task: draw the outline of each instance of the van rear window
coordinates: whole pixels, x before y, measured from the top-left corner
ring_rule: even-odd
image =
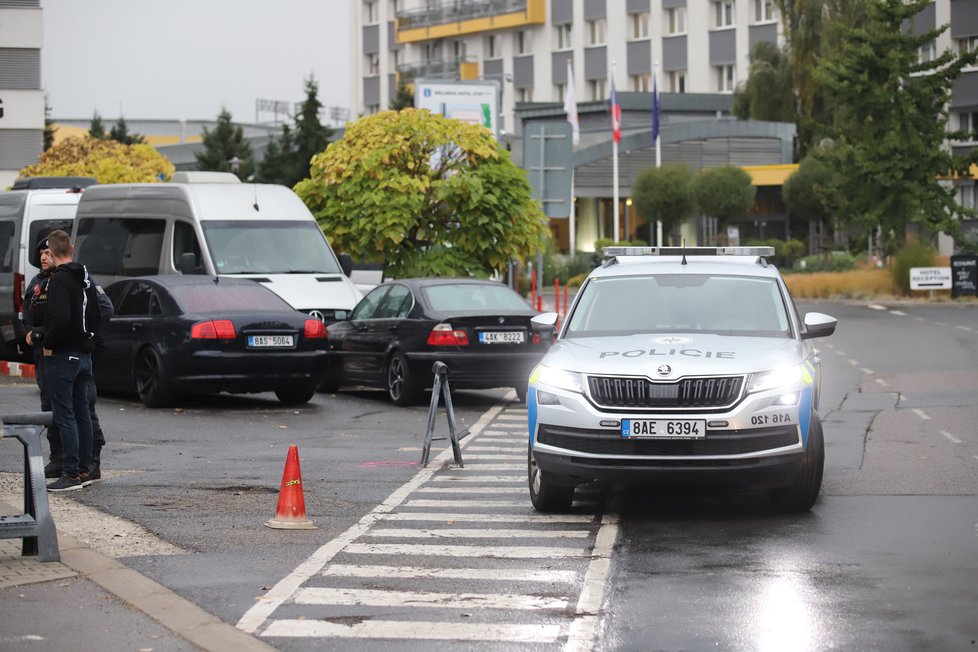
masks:
[[[158,274],[166,222],[161,219],[113,218],[86,218],[79,220],[75,245],[77,260],[95,274],[122,276],[140,276]]]

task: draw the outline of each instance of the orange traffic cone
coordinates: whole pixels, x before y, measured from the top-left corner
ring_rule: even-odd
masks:
[[[312,529],[316,528],[307,517],[304,502],[297,446],[293,444],[289,448],[275,517],[265,522],[267,527],[280,529]]]

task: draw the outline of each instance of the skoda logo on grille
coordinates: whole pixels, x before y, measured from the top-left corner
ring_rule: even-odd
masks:
[[[664,377],[670,375],[672,371],[671,365],[666,364],[662,364],[657,367],[657,374]]]
[[[312,317],[317,319],[325,323],[325,315],[318,310],[311,310],[308,314]]]
[[[500,324],[504,324],[505,322],[505,318],[503,317],[499,317],[498,319],[498,323]]]

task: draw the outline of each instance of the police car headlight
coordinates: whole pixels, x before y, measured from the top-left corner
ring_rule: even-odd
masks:
[[[583,393],[583,387],[580,373],[540,365],[537,369],[535,373],[536,378],[530,380],[536,383],[579,393]]]
[[[802,365],[793,365],[770,371],[752,374],[749,381],[748,388],[748,393],[760,392],[775,389],[781,389],[788,391],[799,387],[802,381]]]

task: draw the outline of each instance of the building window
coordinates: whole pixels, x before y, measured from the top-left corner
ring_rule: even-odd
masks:
[[[606,99],[606,80],[600,79],[598,80],[593,80],[589,81],[589,90],[588,99],[592,101],[597,101]]]
[[[588,39],[588,46],[596,46],[605,44],[606,40],[606,19],[602,18],[599,19],[587,21]],[[572,47],[568,39],[568,43],[566,47]]]
[[[678,93],[686,93],[686,70],[678,70],[668,72],[668,84],[669,92]]]
[[[517,32],[516,37],[516,53],[521,55],[524,54],[528,54],[532,52],[532,33],[527,30]]]
[[[630,34],[632,39],[635,40],[648,38],[650,34],[649,28],[650,20],[650,12],[641,12],[630,15]]]
[[[969,135],[967,140],[974,140],[978,131],[978,112],[962,112],[958,114],[959,123],[958,130],[965,132]]]
[[[642,73],[630,76],[631,86],[631,90],[637,92],[650,92],[651,88],[651,77],[650,73]]]
[[[395,18],[402,8],[402,0],[389,0],[390,15]]]
[[[401,50],[394,50],[390,52],[390,58],[392,69],[396,71],[401,63]]]
[[[519,88],[515,89],[516,101],[522,103],[528,103],[533,101],[532,89],[530,86],[525,88]]]
[[[572,48],[572,25],[568,23],[569,24],[557,25],[555,27],[555,41],[557,50],[566,50]]]
[[[486,37],[486,58],[491,59],[497,59],[501,57],[500,41],[499,36],[494,34]]]
[[[735,64],[714,66],[715,73],[717,81],[716,90],[720,92],[733,92],[736,82]]]
[[[379,4],[377,0],[365,0],[363,6],[365,24],[375,24],[379,22]]]
[[[754,20],[758,23],[771,21],[775,20],[774,11],[774,5],[773,0],[754,0]]]
[[[956,190],[956,200],[961,206],[967,209],[974,209],[976,206],[975,195],[976,187],[973,185],[961,185]]]
[[[686,6],[681,6],[668,9],[665,14],[666,18],[666,33],[669,35],[686,34]]]
[[[978,36],[970,36],[957,39],[957,47],[961,55],[962,54],[967,54],[977,49],[978,49]]]
[[[729,27],[734,25],[734,0],[719,0],[714,3],[714,27],[718,28],[725,27]]]
[[[367,62],[367,74],[370,76],[375,76],[379,75],[379,55],[376,53],[366,54]]]
[[[933,40],[921,46],[918,50],[918,59],[919,63],[926,63],[932,61],[937,58],[937,45],[936,40]]]
[[[367,115],[372,115],[380,112],[380,104],[370,104],[365,107]]]

